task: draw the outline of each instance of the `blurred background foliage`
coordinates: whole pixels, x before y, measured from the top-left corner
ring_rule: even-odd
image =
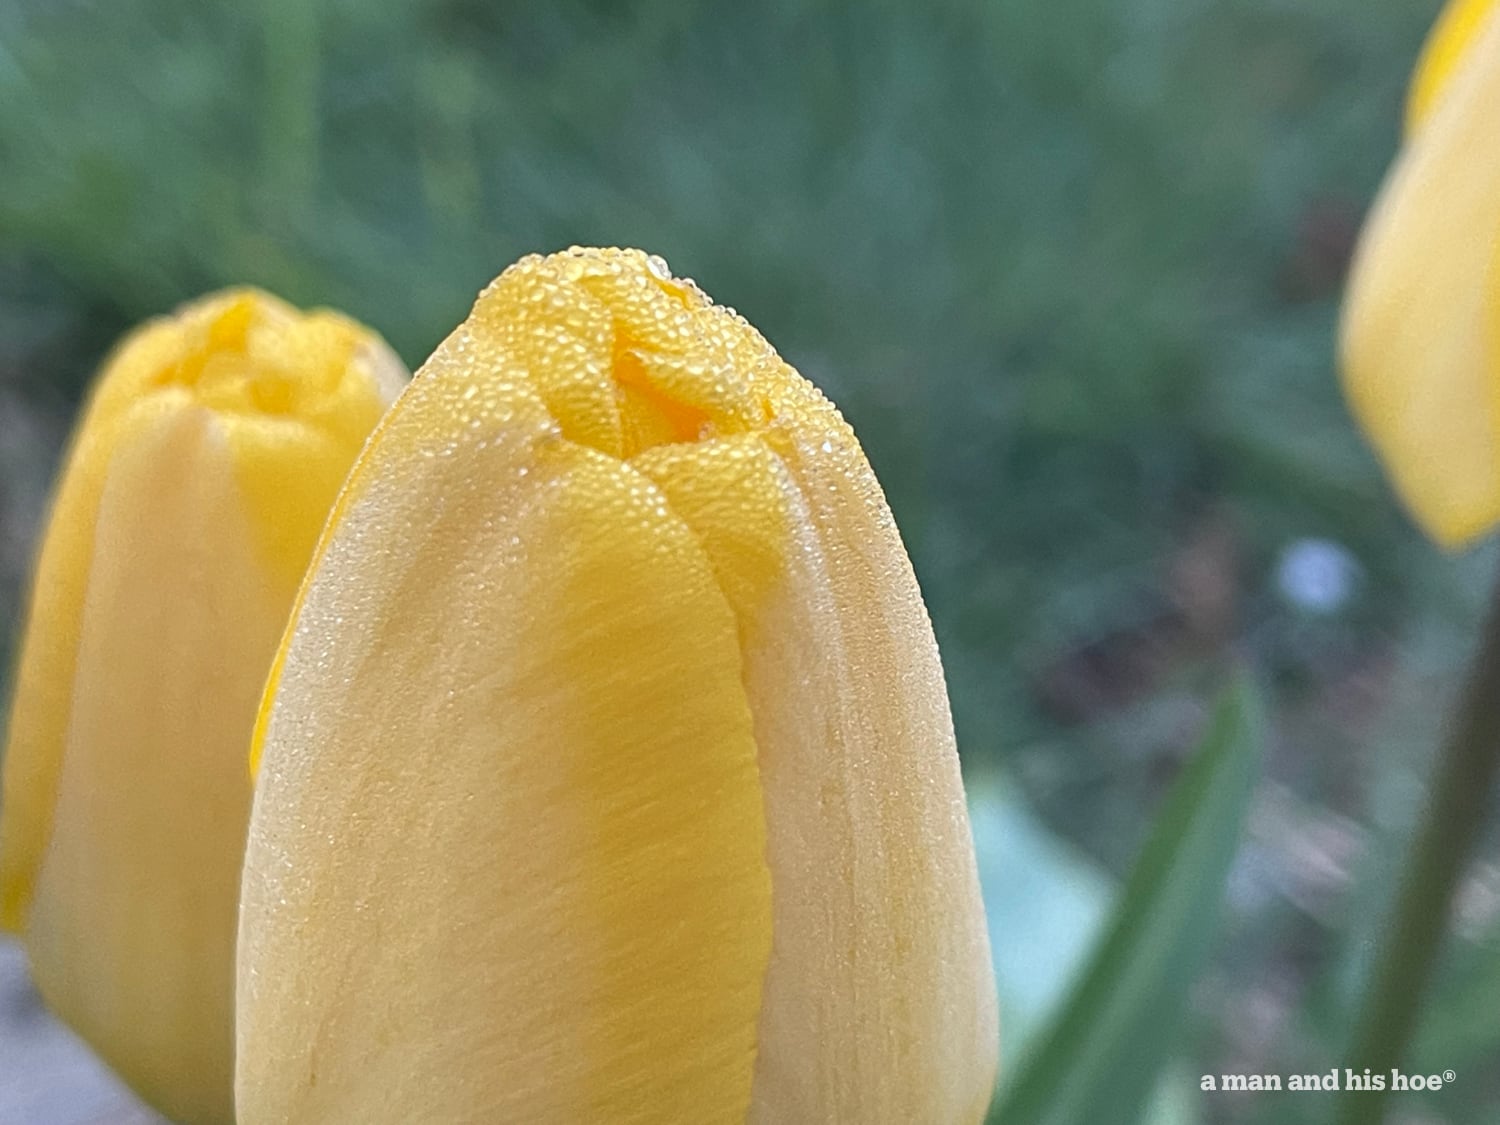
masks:
[[[470,0],[256,0],[232,6],[185,0],[0,0],[0,625],[12,634],[45,492],[81,392],[112,341],[132,323],[218,285],[254,282],[300,304],[336,306],[381,329],[414,367],[466,313],[476,291],[518,255],[576,244],[643,245],[744,313],[851,418],[886,488],[923,584],[946,659],[1001,971],[1008,1058],[1051,1007],[1093,935],[1232,663],[1245,662],[1269,688],[1268,758],[1230,881],[1227,920],[1154,1112],[1163,1121],[1292,1123],[1327,1115],[1316,1096],[1198,1095],[1199,1073],[1325,1071],[1334,1066],[1451,679],[1466,656],[1491,555],[1441,558],[1410,529],[1341,407],[1334,364],[1336,302],[1359,221],[1396,146],[1404,85],[1436,0],[1014,0],[992,3],[567,1],[527,7]],[[1466,887],[1455,948],[1424,1031],[1424,1066],[1459,1070],[1452,1088],[1402,1103],[1409,1122],[1492,1120],[1500,1103],[1500,874],[1493,847]]]

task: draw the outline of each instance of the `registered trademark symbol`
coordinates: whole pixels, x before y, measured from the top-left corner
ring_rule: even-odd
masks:
[[[1456,1077],[1455,1071],[1451,1069],[1448,1069],[1443,1072],[1443,1078],[1445,1083],[1450,1083],[1454,1081]]]

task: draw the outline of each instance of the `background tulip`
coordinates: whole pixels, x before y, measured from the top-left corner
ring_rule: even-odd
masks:
[[[247,852],[240,933],[238,1106],[243,1122],[412,1121],[979,1121],[989,1100],[997,1043],[994,985],[942,672],[916,582],[880,490],[848,425],[745,321],[640,252],[578,250],[523,260],[500,276],[424,367],[362,455],[321,543],[266,695],[258,738],[263,757]]]
[[[1349,283],[1341,334],[1343,380],[1353,410],[1376,447],[1401,497],[1424,529],[1442,545],[1459,545],[1488,530],[1500,517],[1500,248],[1500,20],[1494,0],[1453,0],[1434,30],[1411,87],[1407,141],[1367,222]]]
[[[74,438],[38,562],[4,759],[4,803],[0,826],[0,919],[25,939],[36,983],[50,1005],[151,1102],[182,1123],[232,1120],[233,947],[239,872],[251,793],[244,761],[260,692],[301,575],[340,484],[368,432],[405,380],[400,363],[375,334],[334,313],[301,313],[264,294],[243,289],[208,297],[131,335],[107,364]]]

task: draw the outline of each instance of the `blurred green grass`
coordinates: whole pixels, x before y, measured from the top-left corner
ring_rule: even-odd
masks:
[[[3,0],[0,7],[0,623],[15,624],[24,559],[66,418],[110,342],[132,322],[222,284],[255,282],[299,303],[334,305],[380,328],[414,366],[465,313],[476,291],[517,255],[580,243],[643,245],[744,313],[843,409],[861,435],[906,536],[942,643],[966,770],[985,785],[1002,769],[1054,831],[1115,876],[1125,870],[1159,796],[1202,725],[1205,700],[1232,655],[1250,660],[1274,687],[1266,828],[1230,889],[1235,922],[1203,995],[1188,1069],[1312,1069],[1337,1053],[1360,920],[1379,912],[1385,857],[1405,822],[1447,680],[1462,657],[1486,559],[1442,560],[1406,524],[1338,401],[1333,336],[1341,275],[1361,216],[1395,148],[1405,76],[1436,5],[1430,0],[1021,0],[1006,4],[580,2],[531,9],[466,0],[260,0],[232,7],[167,0]],[[1289,546],[1309,538],[1336,542],[1358,568],[1352,596],[1330,614],[1294,605],[1274,578]],[[1494,1067],[1456,1090],[1461,1120],[1500,1088]],[[1344,833],[1353,858],[1322,882],[1318,844]],[[1300,1108],[1219,1106],[1231,1121],[1290,1120]]]

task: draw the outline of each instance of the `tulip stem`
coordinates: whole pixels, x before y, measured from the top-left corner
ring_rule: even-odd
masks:
[[[1344,1093],[1340,1125],[1378,1125],[1384,1118],[1392,1083],[1392,1070],[1403,1063],[1446,932],[1465,865],[1482,833],[1500,765],[1500,584],[1498,580],[1491,594],[1478,651],[1471,662],[1430,781],[1428,798],[1402,875],[1397,898],[1369,979],[1368,988],[1346,1065],[1358,1073],[1364,1066],[1387,1079],[1385,1091]]]

